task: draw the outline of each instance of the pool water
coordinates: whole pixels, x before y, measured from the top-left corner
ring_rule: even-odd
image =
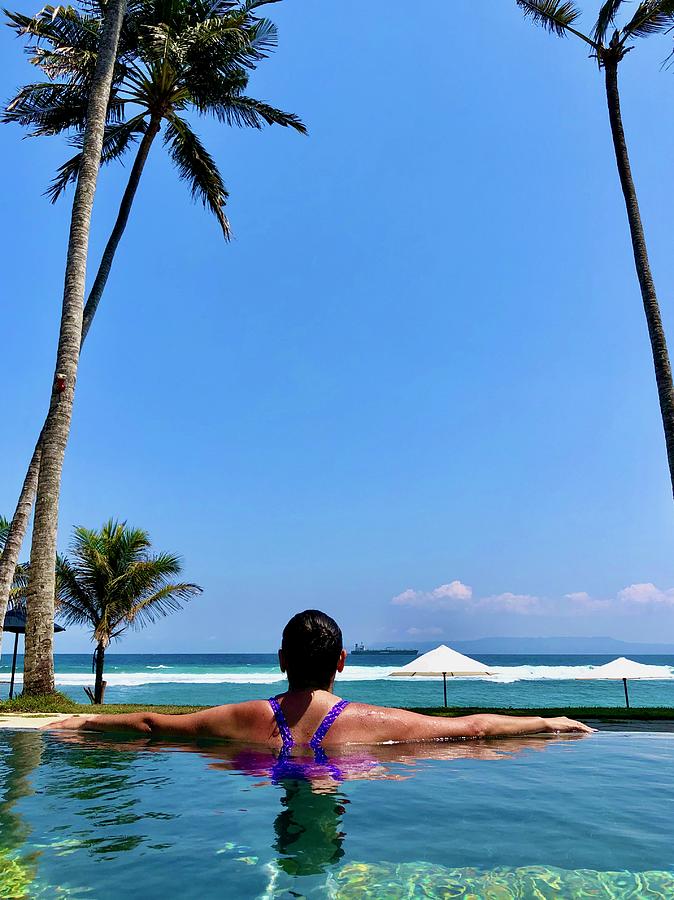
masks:
[[[311,766],[309,780],[275,776],[270,753],[228,745],[177,746],[141,740],[17,731],[0,733],[0,897],[185,898],[409,898],[674,897],[674,735],[602,733],[585,738],[534,738],[355,750],[331,759],[332,769]]]

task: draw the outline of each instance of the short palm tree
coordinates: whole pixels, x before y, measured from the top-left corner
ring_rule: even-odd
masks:
[[[96,647],[94,654],[95,682],[92,702],[99,704],[103,702],[104,688],[103,678],[105,653],[111,641],[120,637],[128,627],[139,629],[181,608],[182,604],[201,592],[197,584],[173,581],[182,571],[180,558],[169,554],[152,554],[150,541],[147,532],[110,520],[99,531],[82,528],[75,529],[70,556],[57,558],[56,575],[57,588],[56,601],[60,619],[67,624],[83,625],[91,628]]]
[[[277,44],[276,26],[254,11],[276,0],[218,0],[208,3],[197,0],[132,0],[123,24],[109,105],[102,157],[104,163],[122,159],[139,141],[117,216],[84,309],[80,342],[85,339],[103,294],[152,145],[162,130],[164,143],[181,179],[216,217],[226,239],[230,229],[224,210],[228,194],[218,167],[188,122],[189,113],[214,116],[224,124],[258,128],[277,123],[305,134],[306,130],[299,118],[246,95],[250,74]],[[31,62],[43,71],[48,80],[24,86],[6,107],[1,121],[23,124],[32,136],[67,134],[78,152],[60,168],[48,194],[56,201],[67,185],[78,177],[83,157],[81,149],[86,119],[87,100],[96,63],[103,20],[109,5],[97,0],[85,0],[82,10],[61,6],[47,6],[34,17],[8,12],[10,26],[26,40]],[[41,470],[43,431],[38,440],[19,495],[5,552],[0,559],[0,627],[7,606],[12,576],[28,524]],[[37,544],[41,547],[52,543],[39,533]],[[58,497],[58,486],[53,485],[49,495]],[[57,522],[52,510],[51,523]]]
[[[646,243],[622,120],[618,83],[618,68],[636,39],[669,31],[674,25],[674,0],[643,0],[633,9],[631,18],[620,28],[614,25],[625,0],[608,0],[601,6],[594,28],[589,35],[575,27],[581,14],[578,7],[568,0],[516,0],[524,15],[547,30],[561,37],[569,35],[583,42],[597,62],[604,75],[610,125],[619,177],[626,207],[635,263],[649,334],[666,445],[671,485],[674,493],[674,387],[666,339],[648,256]]]

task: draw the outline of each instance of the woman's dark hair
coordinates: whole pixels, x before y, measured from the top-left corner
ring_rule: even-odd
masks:
[[[342,633],[336,622],[328,615],[318,610],[306,610],[293,616],[284,628],[281,647],[290,687],[294,689],[318,689],[327,687],[334,676],[343,647]]]

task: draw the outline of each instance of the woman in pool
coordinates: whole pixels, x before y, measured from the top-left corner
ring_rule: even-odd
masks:
[[[279,656],[280,669],[288,676],[288,691],[274,698],[225,705],[186,715],[167,715],[151,712],[115,715],[74,716],[47,727],[61,729],[79,729],[108,732],[119,731],[171,737],[210,737],[265,745],[277,748],[287,755],[294,746],[311,749],[319,760],[323,747],[344,744],[375,744],[389,742],[414,742],[447,739],[483,738],[545,733],[590,733],[592,728],[564,717],[551,719],[483,714],[452,718],[432,717],[394,708],[374,706],[340,699],[333,691],[336,674],[343,671],[346,659],[341,630],[332,618],[318,610],[307,610],[294,616],[284,628]]]

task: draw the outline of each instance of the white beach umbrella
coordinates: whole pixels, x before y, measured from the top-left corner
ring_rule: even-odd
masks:
[[[485,664],[464,655],[444,645],[440,646],[418,657],[400,669],[390,673],[390,677],[417,676],[442,676],[444,689],[444,703],[447,707],[447,688],[446,681],[447,677],[488,676],[493,674]]]
[[[662,680],[674,678],[669,667],[643,664],[624,657],[620,657],[594,669],[588,674],[584,676],[582,680],[622,680],[624,686],[626,705],[629,709],[629,700],[627,684],[628,679],[643,679]]]

